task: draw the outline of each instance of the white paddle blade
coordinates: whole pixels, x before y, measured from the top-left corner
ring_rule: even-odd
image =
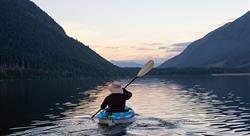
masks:
[[[147,73],[152,69],[154,65],[154,61],[152,60],[151,60],[145,64],[141,69],[137,75],[137,77],[141,77],[145,75]]]

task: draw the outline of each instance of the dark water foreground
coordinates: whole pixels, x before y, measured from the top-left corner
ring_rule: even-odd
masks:
[[[250,135],[250,76],[244,76],[222,77],[200,76],[159,77],[149,77],[138,80],[132,85],[128,89],[133,92],[133,97],[127,104],[134,109],[137,114],[135,122],[129,125],[111,127],[101,126],[94,121],[90,119],[91,114],[98,109],[100,104],[105,96],[109,93],[105,88],[105,84],[110,80],[97,79],[65,80],[6,81],[0,81],[0,134],[21,135],[124,135],[185,135],[190,136],[195,135]],[[129,79],[119,79],[123,84],[127,83]]]

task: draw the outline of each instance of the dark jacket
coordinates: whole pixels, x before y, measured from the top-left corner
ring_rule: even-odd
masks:
[[[126,100],[130,99],[132,97],[132,93],[123,88],[123,92],[125,93],[121,94],[111,94],[105,98],[102,104],[101,105],[101,109],[105,109],[108,105],[108,112],[124,112],[125,110]]]

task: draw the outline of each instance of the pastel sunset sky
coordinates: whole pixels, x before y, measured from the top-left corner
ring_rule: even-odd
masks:
[[[127,60],[142,63],[147,59],[154,59],[158,64],[179,53],[191,42],[202,37],[209,32],[221,26],[226,23],[234,20],[248,11],[250,5],[248,0],[31,0],[34,2],[60,24],[65,30],[68,35],[78,40],[87,45],[108,60]]]

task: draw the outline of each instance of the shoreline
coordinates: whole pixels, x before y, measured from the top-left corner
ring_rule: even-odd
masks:
[[[218,73],[216,74],[210,74],[213,76],[250,76],[250,73]]]

